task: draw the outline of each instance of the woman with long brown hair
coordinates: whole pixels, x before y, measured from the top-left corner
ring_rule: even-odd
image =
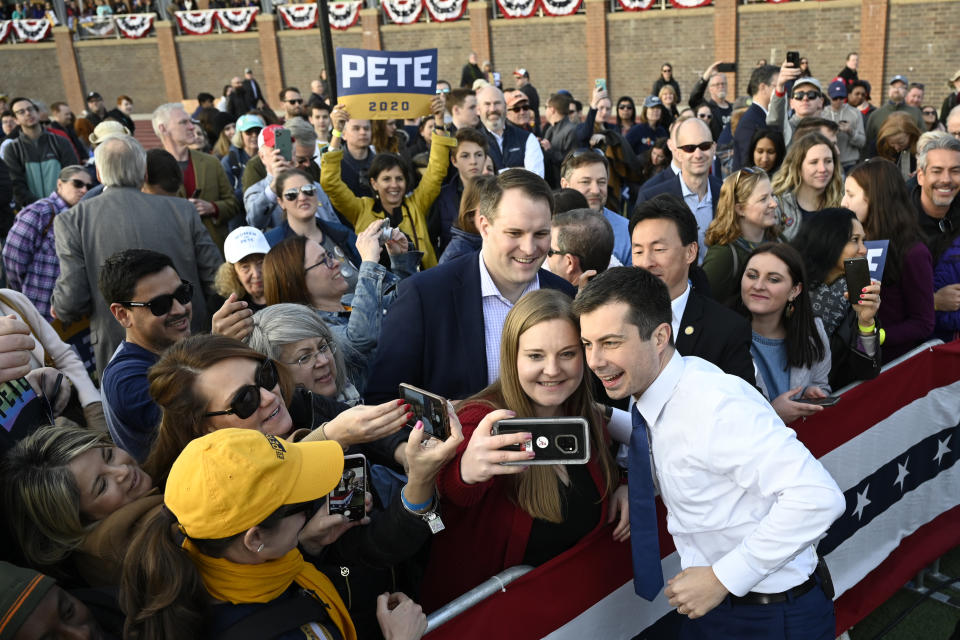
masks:
[[[833,144],[819,132],[812,132],[792,141],[783,163],[773,180],[772,187],[780,207],[783,234],[787,240],[792,240],[799,230],[805,216],[825,208],[839,206],[843,193],[843,181],[838,154]]]
[[[578,328],[568,296],[554,290],[543,289],[524,295],[507,316],[502,333],[500,379],[467,400],[458,408],[465,438],[454,459],[437,478],[447,530],[434,538],[422,595],[428,609],[472,587],[509,566],[520,564],[539,565],[555,557],[621,514],[612,537],[622,541],[630,534],[626,513],[626,487],[619,484],[603,418],[592,399]],[[530,461],[533,453],[500,450],[507,445],[520,444],[530,439],[530,434],[490,436],[494,422],[512,417],[582,416],[588,420],[591,458],[586,465],[507,466],[499,463]]]

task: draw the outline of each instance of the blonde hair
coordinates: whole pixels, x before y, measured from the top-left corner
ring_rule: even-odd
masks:
[[[774,194],[779,196],[787,192],[796,193],[802,184],[802,166],[808,152],[814,147],[820,145],[826,145],[831,152],[834,163],[833,176],[821,196],[820,209],[839,206],[843,195],[843,181],[839,159],[834,145],[824,136],[818,132],[810,132],[797,139],[792,140],[782,165],[775,175],[772,185]]]
[[[769,176],[762,169],[754,168],[750,170],[742,169],[727,177],[723,184],[720,193],[715,217],[708,227],[705,234],[705,245],[710,246],[731,244],[742,235],[739,215],[736,210],[737,205],[744,205],[752,195],[761,180],[769,180]],[[774,238],[777,233],[766,232]]]
[[[518,417],[536,417],[531,401],[520,384],[517,363],[520,336],[529,329],[543,322],[558,319],[566,320],[579,336],[578,326],[568,295],[553,289],[542,289],[523,296],[507,315],[503,328],[500,352],[500,379],[472,398],[497,407],[505,407],[515,411]],[[516,504],[532,517],[555,523],[563,522],[562,503],[558,481],[554,467],[533,465],[523,473],[513,476]],[[605,482],[600,496],[608,495],[616,488],[617,481],[613,462],[609,453],[600,415],[592,397],[588,376],[584,375],[577,388],[563,405],[563,415],[582,416],[587,419],[590,429],[592,456],[598,460]]]
[[[41,428],[16,444],[7,454],[3,470],[3,497],[7,520],[27,560],[36,566],[52,566],[58,564],[80,545],[94,523],[85,518],[80,510],[80,492],[73,474],[68,467],[69,463],[79,455],[91,449],[114,446],[107,434],[74,426],[51,426]]]

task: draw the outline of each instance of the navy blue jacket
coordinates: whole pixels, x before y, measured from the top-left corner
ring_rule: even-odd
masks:
[[[503,148],[502,152],[496,138],[492,133],[484,129],[485,134],[488,139],[489,154],[492,158],[496,172],[508,168],[517,167],[524,168],[525,153],[527,138],[530,133],[508,122],[504,130],[503,141]]]
[[[399,383],[405,382],[451,399],[463,399],[487,387],[487,368],[478,252],[473,252],[400,281],[398,295],[383,321],[377,352],[370,370],[365,396],[368,405],[397,398]],[[558,289],[574,296],[575,288],[560,277],[541,269],[539,275],[540,287]]]
[[[672,170],[662,172],[652,180],[645,184],[638,194],[637,205],[662,193],[669,193],[683,200],[683,195],[680,183],[681,178],[679,174],[673,174]],[[716,213],[717,204],[719,200],[720,190],[722,186],[722,181],[711,174],[708,178],[712,200],[713,212]],[[654,183],[655,178],[665,174],[667,177]]]
[[[748,157],[750,142],[755,132],[766,127],[766,115],[762,108],[756,104],[751,104],[738,123],[734,136],[734,160],[733,169],[737,170],[744,166],[750,167],[754,165],[753,158]]]

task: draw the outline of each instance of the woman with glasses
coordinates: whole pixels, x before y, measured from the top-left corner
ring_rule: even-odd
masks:
[[[733,308],[739,298],[742,275],[750,255],[760,244],[777,240],[777,203],[773,195],[769,178],[763,170],[749,166],[727,177],[722,186],[715,216],[706,231],[705,242],[708,248],[702,267],[708,279],[712,298]]]
[[[47,321],[52,322],[51,299],[55,283],[60,271],[60,262],[55,249],[54,220],[56,215],[77,204],[80,200],[95,183],[86,168],[80,165],[69,165],[60,171],[54,192],[26,206],[17,214],[3,244],[2,256],[8,287],[23,292]]]
[[[408,180],[405,164],[401,157],[393,153],[379,153],[374,157],[367,174],[374,198],[355,196],[341,179],[341,132],[351,116],[342,105],[336,106],[331,114],[333,126],[329,151],[323,155],[321,163],[321,185],[335,208],[358,229],[366,229],[374,222],[386,220],[390,226],[403,232],[411,241],[415,250],[423,253],[422,266],[428,268],[437,265],[437,260],[429,235],[427,216],[431,206],[438,195],[449,164],[450,150],[457,145],[455,139],[436,132],[442,130],[445,98],[441,94],[434,97],[431,107],[437,131],[433,134],[427,171],[415,189],[407,196]]]
[[[933,332],[935,321],[934,309],[933,260],[930,251],[922,241],[916,212],[896,164],[882,159],[871,159],[855,167],[845,182],[842,206],[852,210],[863,225],[867,240],[889,240],[889,245],[882,278],[884,302],[878,314],[879,321],[885,333],[883,344],[883,363],[896,358],[922,343]]]
[[[848,294],[843,260],[867,256],[864,228],[853,212],[845,208],[827,208],[809,219],[792,244],[804,258],[808,278],[813,314],[823,322],[825,332],[830,337],[831,362],[829,381],[832,388],[837,389],[855,381],[875,378],[879,374],[881,366],[881,351],[876,319],[880,301],[881,284],[875,280],[861,291]]]
[[[825,398],[831,390],[828,379],[831,366],[830,344],[821,320],[813,315],[803,261],[797,250],[784,243],[765,243],[756,248],[749,257],[740,285],[741,311],[751,322],[753,337],[751,350],[757,374],[757,385],[782,420],[788,424],[800,417],[811,415],[823,408],[807,401]]]
[[[679,85],[673,75],[672,65],[669,63],[664,63],[661,67],[660,75],[654,83],[651,91],[652,95],[659,95],[660,90],[663,86],[668,85],[673,87],[676,93],[677,102],[680,103],[681,94]]]
[[[748,150],[748,159],[752,157],[753,165],[765,171],[768,176],[774,176],[784,161],[786,151],[782,134],[777,131],[765,128],[756,131],[751,139]]]
[[[637,118],[636,107],[633,99],[628,96],[623,96],[617,100],[616,117],[617,129],[622,136],[626,137],[629,132],[637,125]]]
[[[835,146],[820,133],[812,132],[792,141],[781,168],[773,179],[773,190],[780,207],[780,223],[785,238],[790,241],[796,236],[805,218],[816,212],[825,208],[838,206],[843,195],[843,182],[838,155]]]
[[[694,108],[694,115],[699,119],[706,123],[712,130],[713,124],[713,113],[709,105],[705,103],[701,103]]]
[[[924,124],[924,132],[931,131],[946,131],[944,124],[939,120],[936,108],[931,106],[924,106],[922,109],[922,116]]]
[[[367,362],[376,348],[384,313],[395,297],[396,283],[401,279],[379,264],[381,227],[384,221],[375,221],[357,237],[357,250],[362,259],[353,293],[349,295],[349,284],[343,271],[344,263],[314,240],[301,236],[292,236],[272,248],[264,260],[264,288],[267,304],[290,303],[310,306],[330,328],[340,345],[349,346],[356,357],[348,360],[351,378],[362,393],[365,383]],[[394,241],[404,250],[405,236],[394,229]]]

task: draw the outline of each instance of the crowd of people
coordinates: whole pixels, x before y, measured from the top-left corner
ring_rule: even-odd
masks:
[[[825,410],[843,386],[879,376],[881,367],[935,336],[949,342],[960,332],[960,113],[954,92],[940,111],[923,104],[923,88],[896,74],[887,85],[887,102],[875,108],[853,52],[838,75],[822,83],[806,66],[757,64],[744,97],[728,98],[727,78],[714,63],[692,87],[681,87],[667,62],[646,97],[611,99],[605,82],[597,82],[587,102],[557,87],[542,102],[526,68],[514,71],[515,90],[472,54],[457,88],[441,79],[426,117],[371,122],[332,102],[327,76],[269,97],[248,67],[216,95],[202,92],[192,113],[176,102],[156,107],[150,123],[162,147],[147,150],[134,138],[133,99],[121,95],[111,112],[94,90],[78,119],[65,103],[3,96],[0,159],[0,224],[5,285],[0,291],[0,507],[5,525],[0,532],[0,639],[61,637],[417,639],[429,613],[511,565],[545,565],[593,534],[630,546],[636,594],[651,601],[663,590],[676,612],[661,621],[657,638],[834,638],[832,586],[815,544],[845,508],[843,493],[787,425]],[[583,464],[553,464],[541,427],[582,423]],[[404,398],[402,384],[442,397],[450,432],[434,436]],[[845,265],[878,239],[888,241],[883,275],[848,290]],[[658,488],[683,570],[673,577],[662,574],[654,497]],[[365,477],[364,510],[348,518],[330,492],[356,489]],[[512,418],[532,419],[518,431],[507,431]]]

